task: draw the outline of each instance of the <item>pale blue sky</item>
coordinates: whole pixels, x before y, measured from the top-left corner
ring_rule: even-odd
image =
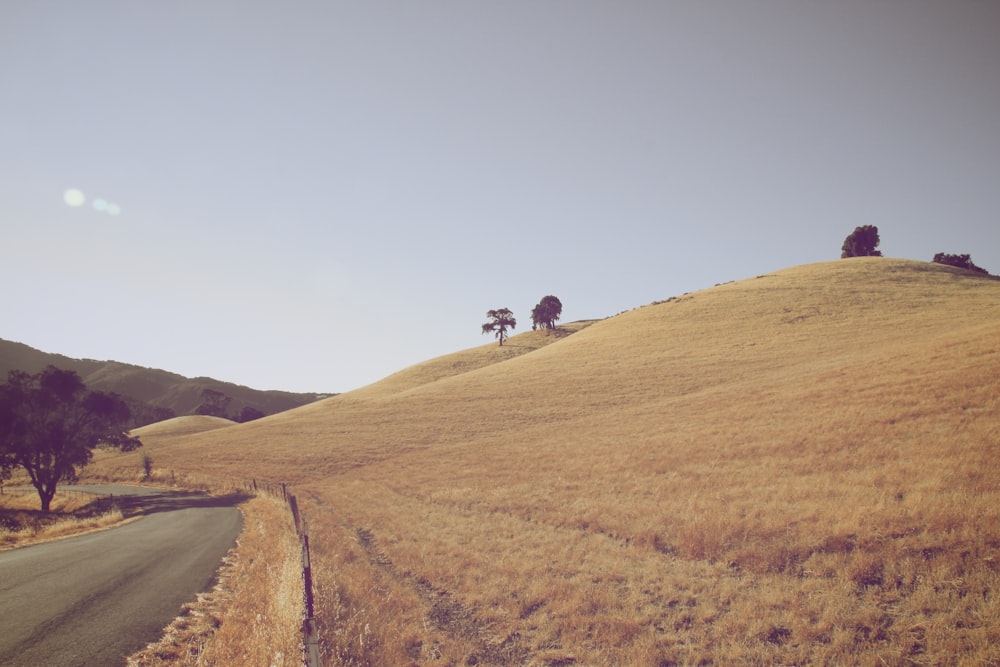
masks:
[[[345,2],[153,0],[4,0],[0,5],[0,337],[70,356],[117,360],[270,389],[344,392],[435,356],[491,342],[479,332],[487,309],[509,307],[528,330],[531,308],[547,293],[563,300],[563,321],[603,317],[674,295],[799,264],[837,259],[844,239],[857,225],[877,224],[886,256],[929,260],[935,252],[970,253],[977,264],[1000,274],[1000,3],[990,0],[724,1],[594,2],[585,0]],[[85,194],[82,207],[64,203],[70,187]]]

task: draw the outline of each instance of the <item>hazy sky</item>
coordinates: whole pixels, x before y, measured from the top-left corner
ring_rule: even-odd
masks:
[[[837,259],[844,239],[857,225],[877,224],[885,256],[930,260],[936,252],[969,253],[978,265],[1000,274],[1000,2],[990,0],[669,1],[442,1],[4,0],[0,4],[0,337],[69,356],[116,360],[269,389],[345,392],[432,357],[493,341],[480,333],[486,310],[509,306],[520,321],[516,333],[530,328],[530,309],[547,293],[562,299],[564,321],[604,317],[671,296],[799,264]]]

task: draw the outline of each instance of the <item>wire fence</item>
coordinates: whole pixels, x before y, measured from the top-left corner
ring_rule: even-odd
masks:
[[[4,486],[0,495],[15,495],[22,496],[26,495],[37,496],[39,491],[30,486],[20,486]],[[58,488],[57,493],[58,497],[62,498],[79,500],[90,499],[94,499],[94,494],[62,488]]]
[[[315,614],[315,596],[312,575],[310,547],[310,538],[307,519],[304,513],[300,510],[296,496],[290,492],[287,484],[254,478],[210,478],[177,472],[170,470],[170,482],[175,485],[215,492],[247,493],[252,495],[265,494],[275,498],[279,498],[288,504],[301,548],[301,567],[303,586],[303,602],[305,617],[302,628],[304,652],[303,660],[308,667],[321,667],[317,625]]]
[[[77,503],[84,504],[90,503],[99,498],[104,498],[103,494],[98,494],[61,487],[59,487],[53,499],[68,504],[75,504],[73,501]],[[15,486],[8,486],[4,485],[0,491],[0,495],[32,496],[38,498],[38,492],[34,487],[21,485]]]
[[[305,616],[302,629],[304,646],[304,660],[307,667],[321,667],[316,617],[315,619],[315,598],[312,575],[308,522],[305,515],[299,508],[296,496],[290,493],[286,484],[254,479],[242,481],[240,487],[254,493],[264,493],[287,502],[292,515],[294,526],[299,539],[301,551],[301,566],[303,585],[303,601]]]

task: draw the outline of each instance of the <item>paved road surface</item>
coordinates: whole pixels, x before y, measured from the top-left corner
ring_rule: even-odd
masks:
[[[160,637],[162,629],[176,616],[182,605],[212,585],[215,571],[241,530],[241,515],[232,500],[133,487],[71,487],[124,497],[121,502],[142,504],[146,517],[114,529],[0,553],[0,666],[63,667],[124,665],[126,656]]]

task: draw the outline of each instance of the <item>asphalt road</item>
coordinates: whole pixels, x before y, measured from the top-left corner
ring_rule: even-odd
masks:
[[[183,605],[211,587],[222,557],[233,545],[242,527],[242,518],[234,500],[125,486],[71,487],[123,497],[120,502],[141,504],[146,514],[138,520],[113,529],[0,553],[0,666],[63,667],[124,665],[126,656],[158,638]]]

